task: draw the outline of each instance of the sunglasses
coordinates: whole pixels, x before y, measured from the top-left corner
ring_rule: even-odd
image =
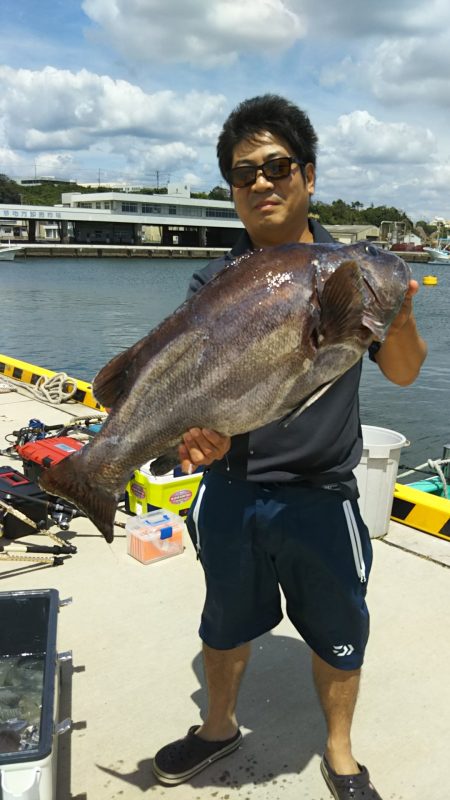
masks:
[[[268,161],[260,165],[245,165],[232,168],[229,172],[229,183],[236,188],[243,188],[253,185],[256,181],[258,172],[261,170],[265,178],[270,182],[285,178],[291,173],[291,165],[295,163],[302,167],[305,163],[294,157],[279,157]]]

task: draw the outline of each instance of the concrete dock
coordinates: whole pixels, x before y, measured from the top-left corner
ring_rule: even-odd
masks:
[[[85,258],[89,257],[118,258],[185,258],[210,259],[219,257],[227,252],[230,248],[208,247],[189,247],[165,246],[147,243],[139,244],[106,244],[96,243],[92,244],[78,243],[65,244],[61,243],[31,243],[25,242],[16,255],[16,259],[41,258]],[[428,263],[430,259],[429,253],[418,251],[399,251],[398,253],[406,262]],[[384,243],[373,242],[383,247]]]
[[[230,248],[164,246],[148,244],[119,245],[97,244],[81,244],[74,243],[70,244],[24,243],[23,247],[16,254],[14,260],[33,258],[92,258],[96,257],[113,258],[197,258],[212,259],[223,255]]]
[[[253,656],[241,690],[238,716],[245,737],[241,748],[182,786],[167,788],[157,783],[151,772],[151,758],[162,745],[185,734],[189,726],[199,722],[206,708],[206,693],[197,628],[204,595],[203,574],[188,539],[184,554],[145,566],[127,555],[125,531],[118,527],[113,544],[108,545],[88,520],[76,517],[67,532],[51,529],[78,547],[78,553],[65,559],[63,566],[43,566],[17,561],[0,561],[0,591],[57,588],[61,599],[73,597],[73,603],[59,611],[58,650],[73,650],[73,673],[61,686],[60,717],[72,717],[73,730],[59,739],[57,800],[136,800],[142,796],[178,800],[328,800],[330,795],[318,769],[326,732],[311,680],[309,650],[286,618],[275,630],[253,642]],[[368,595],[371,618],[371,634],[355,720],[353,740],[355,757],[367,766],[383,800],[448,800],[450,793],[448,773],[448,733],[450,729],[450,640],[446,611],[450,603],[450,543],[392,522],[387,536],[374,542],[374,563]],[[22,389],[0,394],[0,450],[9,446],[4,437],[36,417],[51,425],[90,411],[80,404],[43,405]],[[3,454],[0,463],[21,470],[21,462]],[[120,511],[116,520],[124,522],[128,517]],[[52,543],[42,534],[37,541]]]

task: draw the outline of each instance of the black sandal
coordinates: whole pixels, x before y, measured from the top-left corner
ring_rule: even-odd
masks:
[[[242,740],[242,735],[239,729],[233,737],[222,741],[208,741],[201,738],[194,733],[201,727],[196,725],[189,728],[187,735],[183,738],[170,743],[157,752],[154,758],[152,767],[155,775],[160,782],[170,785],[176,785],[186,781],[217,760],[230,754],[239,747]]]
[[[334,772],[324,755],[321,762],[320,768],[325,781],[331,793],[336,800],[382,800],[376,789],[371,782],[367,768],[358,764],[361,771],[353,775],[340,775]]]

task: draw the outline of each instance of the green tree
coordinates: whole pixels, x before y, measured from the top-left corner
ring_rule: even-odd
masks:
[[[216,186],[208,193],[208,199],[217,200],[230,200],[230,193],[228,189],[221,186]]]
[[[436,227],[427,222],[423,220],[418,220],[415,225],[415,231],[422,235],[421,231],[423,230],[428,237],[436,230]]]
[[[23,186],[20,187],[23,203],[31,205],[47,205],[51,206],[61,203],[61,194],[67,192],[73,192],[86,193],[98,190],[79,186],[73,183],[66,181],[55,181],[42,183],[41,185]]]
[[[375,207],[372,204],[370,207],[365,209],[362,213],[364,221],[375,226],[379,227],[382,221],[405,222],[412,228],[413,226],[412,222],[404,212],[392,207],[381,206]]]
[[[0,174],[0,203],[9,203],[20,204],[21,202],[20,186],[14,181],[4,174]]]

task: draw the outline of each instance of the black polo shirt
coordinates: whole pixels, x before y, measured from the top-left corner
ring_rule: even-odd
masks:
[[[211,469],[234,478],[266,483],[271,482],[280,483],[293,482],[339,490],[349,497],[358,497],[356,482],[352,471],[360,461],[362,450],[362,435],[359,414],[359,401],[358,394],[362,364],[361,360],[337,380],[324,395],[285,428],[277,420],[249,433],[232,437],[231,449],[223,460],[214,462]],[[213,260],[193,275],[189,286],[188,297],[196,292],[214,276],[237,257],[252,249],[252,244],[245,230],[230,252],[220,258]],[[335,241],[317,221],[310,219],[309,224],[315,242],[326,243]]]

